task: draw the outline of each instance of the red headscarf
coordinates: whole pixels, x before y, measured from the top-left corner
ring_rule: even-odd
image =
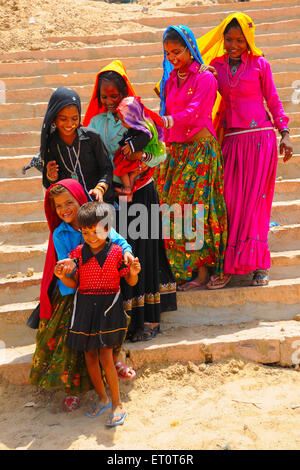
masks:
[[[81,205],[87,202],[87,197],[81,185],[78,181],[71,179],[64,179],[50,186],[45,194],[44,207],[47,220],[50,232],[47,251],[41,284],[40,297],[40,319],[50,319],[52,312],[52,307],[49,296],[49,288],[53,279],[55,266],[57,261],[56,253],[53,241],[53,231],[59,226],[62,221],[57,215],[50,199],[50,189],[57,185],[60,185],[66,188],[78,202]]]

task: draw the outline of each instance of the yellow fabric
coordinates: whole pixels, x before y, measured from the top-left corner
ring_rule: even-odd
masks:
[[[261,50],[255,46],[255,25],[250,17],[244,13],[236,12],[227,16],[220,25],[216,27],[197,40],[197,44],[201,54],[204,63],[209,65],[214,58],[223,56],[226,52],[224,46],[224,32],[227,26],[233,19],[237,20],[245,37],[249,47],[253,55],[262,56],[263,54]],[[220,125],[220,116],[224,103],[222,98],[218,92],[212,113],[213,124],[220,144],[222,143],[224,132],[223,128]]]
[[[202,36],[196,41],[204,63],[209,65],[214,58],[224,56],[224,31],[229,23],[235,18],[238,22],[246,39],[251,51],[253,55],[262,56],[263,54],[261,50],[255,46],[255,25],[249,16],[240,12],[235,12],[226,17],[221,24]]]

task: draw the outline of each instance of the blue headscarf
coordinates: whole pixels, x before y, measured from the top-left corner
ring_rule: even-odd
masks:
[[[171,28],[175,30],[182,37],[195,60],[200,64],[203,64],[203,61],[200,52],[198,48],[196,39],[192,31],[187,26],[181,25],[174,25],[168,27],[164,34],[163,38],[163,42],[167,33]],[[164,50],[163,74],[160,86],[160,93],[161,101],[160,114],[163,116],[165,113],[165,85],[170,73],[173,69],[173,67],[166,57],[166,53]]]

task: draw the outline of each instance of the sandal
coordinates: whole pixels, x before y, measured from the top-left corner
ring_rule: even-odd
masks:
[[[144,330],[140,333],[138,332],[132,336],[130,340],[134,343],[137,342],[148,341],[156,337],[157,335],[160,331],[160,325],[157,326],[153,328],[148,327],[144,327]]]
[[[119,378],[125,380],[130,380],[136,377],[136,373],[132,367],[129,367],[124,364],[125,363],[117,362],[115,365],[118,375]]]
[[[253,286],[264,286],[269,284],[269,280],[268,271],[266,270],[256,270],[254,273],[253,278],[251,284]]]
[[[231,279],[231,275],[229,274],[224,274],[222,280],[220,276],[216,275],[211,277],[210,280],[207,284],[207,288],[211,290],[214,290],[223,288],[229,283]]]
[[[202,283],[200,283],[197,281],[189,281],[185,283],[177,286],[177,290],[181,292],[183,292],[195,290],[202,290],[206,289],[206,284]]]

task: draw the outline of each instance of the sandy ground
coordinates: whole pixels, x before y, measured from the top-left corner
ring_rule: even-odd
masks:
[[[84,43],[69,43],[63,39],[63,36],[99,35],[148,30],[152,30],[135,22],[139,18],[159,15],[164,16],[170,14],[162,9],[196,4],[212,5],[219,2],[215,0],[200,0],[196,1],[186,0],[139,0],[135,3],[127,4],[110,3],[98,0],[37,0],[33,1],[27,0],[0,0],[0,51],[5,52],[23,50],[35,50],[49,48],[84,47]],[[56,36],[62,37],[59,41],[53,43],[47,39]]]
[[[279,368],[232,360],[220,363],[196,365],[169,364],[153,365],[139,370],[135,380],[121,383],[121,397],[129,414],[124,425],[114,429],[104,428],[107,414],[92,420],[85,416],[86,411],[95,398],[95,391],[89,392],[82,397],[81,406],[77,411],[66,414],[60,410],[64,394],[60,391],[52,392],[39,391],[32,386],[14,386],[0,378],[0,449],[25,449],[40,450],[44,449],[107,450],[199,450],[284,449],[300,449],[300,431],[299,427],[300,409],[299,384],[300,372],[292,368]]]

